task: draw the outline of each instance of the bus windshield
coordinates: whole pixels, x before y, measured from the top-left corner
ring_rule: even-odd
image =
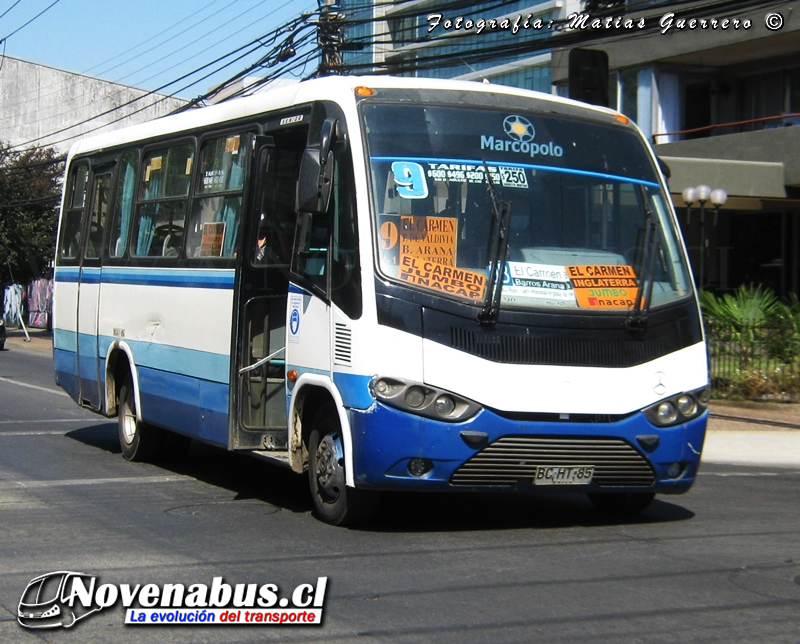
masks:
[[[372,103],[362,105],[369,157],[379,270],[383,276],[432,294],[484,305],[494,287],[499,308],[559,308],[627,311],[666,304],[690,294],[687,266],[654,165],[640,137],[628,127],[557,116],[457,106]]]

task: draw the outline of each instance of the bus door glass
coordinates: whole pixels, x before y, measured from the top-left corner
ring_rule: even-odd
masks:
[[[56,273],[54,301],[54,359],[57,383],[64,388],[76,402],[80,402],[77,356],[77,302],[83,233],[84,209],[86,203],[89,177],[89,167],[85,161],[71,165],[68,175],[63,211],[61,217],[58,247],[56,258]]]
[[[88,214],[84,236],[84,248],[80,267],[78,289],[77,344],[80,397],[84,403],[99,409],[101,404],[100,360],[105,357],[99,355],[98,317],[101,281],[101,259],[103,247],[103,237],[109,215],[112,175],[110,170],[94,174],[91,188]]]
[[[244,240],[240,285],[236,391],[233,397],[237,418],[232,435],[232,447],[236,449],[287,449],[287,431],[285,372],[286,315],[288,284],[288,273],[295,222],[295,191],[299,161],[306,143],[307,127],[296,127],[286,130],[272,132],[270,137],[257,137],[254,156],[253,189]]]

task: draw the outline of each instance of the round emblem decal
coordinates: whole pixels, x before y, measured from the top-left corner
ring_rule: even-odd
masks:
[[[511,139],[522,142],[528,142],[534,139],[535,134],[535,130],[532,124],[527,118],[517,115],[512,115],[505,118],[503,123],[504,131]]]

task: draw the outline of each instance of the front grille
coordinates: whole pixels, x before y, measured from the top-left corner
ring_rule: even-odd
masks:
[[[622,368],[645,363],[680,348],[676,343],[668,343],[663,336],[657,335],[643,340],[631,338],[619,338],[611,339],[567,337],[540,337],[532,335],[514,335],[497,332],[488,332],[484,329],[470,329],[453,326],[450,330],[450,346],[454,348],[491,361],[512,364],[551,365]]]
[[[648,487],[655,482],[655,473],[646,459],[630,444],[620,438],[604,437],[580,437],[524,436],[520,437],[502,437],[479,452],[457,470],[450,479],[453,485],[494,485],[511,486],[521,479],[532,481],[538,465],[549,466],[594,465],[593,483],[600,486],[625,486]]]

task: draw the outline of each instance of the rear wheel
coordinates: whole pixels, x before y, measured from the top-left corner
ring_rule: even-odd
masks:
[[[124,458],[131,461],[150,461],[157,457],[162,446],[163,434],[162,430],[137,420],[137,411],[134,390],[130,376],[120,388],[118,414],[120,444]]]
[[[309,442],[309,466],[308,470],[310,489],[316,513],[325,522],[340,526],[353,525],[368,518],[376,509],[379,496],[377,492],[360,490],[346,486],[346,476],[343,441],[336,408],[331,402],[321,407],[314,419]]]
[[[606,494],[594,493],[589,493],[589,498],[597,510],[604,514],[619,516],[632,516],[645,510],[651,503],[655,497],[655,493],[610,493]]]

